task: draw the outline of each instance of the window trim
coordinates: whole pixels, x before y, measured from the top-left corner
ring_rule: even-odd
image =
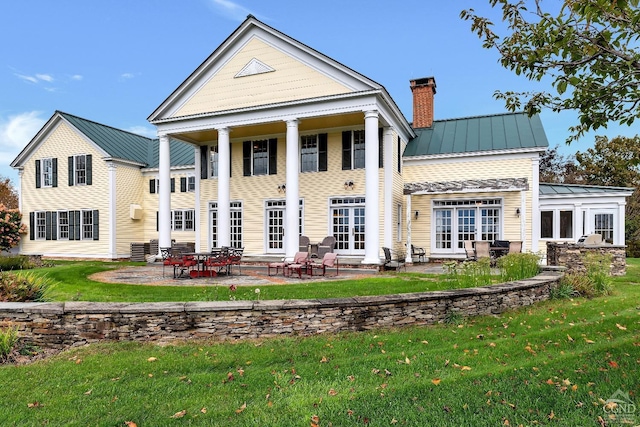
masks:
[[[173,209],[170,216],[171,226],[171,231],[182,232],[190,232],[195,231],[195,209]],[[176,225],[175,216],[179,213],[181,217],[180,222],[180,226],[179,229]],[[187,227],[187,221],[191,221],[191,227]]]
[[[539,213],[540,229],[538,239],[546,241],[575,241],[577,233],[576,225],[576,213],[573,206],[565,205],[560,205],[556,206],[550,207],[545,206],[540,208]],[[571,214],[570,237],[561,237],[562,233],[562,212],[568,212]],[[546,213],[551,213],[551,235],[543,237],[543,226],[544,228],[543,215]]]

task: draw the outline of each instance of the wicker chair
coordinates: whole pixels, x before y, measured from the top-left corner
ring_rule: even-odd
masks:
[[[299,252],[308,252],[309,250],[310,241],[309,237],[300,235],[302,236],[299,236]]]
[[[339,264],[338,259],[336,254],[332,252],[328,252],[324,254],[324,255],[320,264],[316,264],[314,263],[310,264],[311,270],[311,275],[313,275],[313,269],[322,269],[322,275],[325,276],[327,268],[331,268],[336,267],[336,276],[338,275],[339,269]]]
[[[317,254],[318,258],[324,258],[325,253],[333,253],[334,248],[336,243],[336,240],[334,236],[326,236],[318,245],[318,250]]]

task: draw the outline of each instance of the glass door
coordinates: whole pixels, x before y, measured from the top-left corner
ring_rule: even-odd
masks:
[[[365,247],[365,207],[341,207],[339,208],[332,208],[331,214],[332,220],[332,233],[336,240],[336,252],[340,254],[357,255],[363,255]]]
[[[285,209],[281,208],[271,208],[267,210],[267,253],[282,253],[284,250],[284,225]]]

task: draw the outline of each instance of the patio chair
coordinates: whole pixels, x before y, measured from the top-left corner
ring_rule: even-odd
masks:
[[[239,273],[241,273],[241,261],[244,249],[244,247],[240,248],[234,248],[230,250],[228,264],[229,262],[229,269],[231,269],[233,265],[237,265],[239,270]]]
[[[278,273],[280,268],[282,268],[284,275],[284,269],[287,264],[284,258],[282,258],[282,260],[278,262],[272,262],[267,264],[268,270],[268,276],[271,276],[271,269],[274,268],[276,269],[276,276]]]
[[[283,275],[287,276],[287,270],[289,273],[289,277],[293,271],[297,271],[300,279],[301,277],[303,267],[305,270],[308,269],[309,265],[308,261],[309,257],[309,252],[299,252],[295,255],[292,263],[287,263],[284,267],[283,271]]]
[[[338,259],[336,254],[332,252],[328,252],[324,254],[324,255],[320,264],[312,263],[310,264],[311,270],[311,275],[313,275],[313,268],[322,269],[322,276],[325,276],[327,268],[331,268],[336,267],[336,276],[338,275],[339,269],[339,264]]]
[[[301,235],[300,237],[299,235],[299,252],[308,252],[309,250],[310,241],[309,237]]]
[[[216,276],[223,270],[227,270],[229,266],[229,260],[228,251],[224,252],[221,249],[216,251],[212,251],[211,255],[205,260],[205,266],[212,271],[208,274]]]
[[[394,257],[392,255],[392,250],[387,247],[382,247],[385,257],[383,265],[383,269],[389,269],[393,268],[398,272],[400,268],[404,267],[406,272],[406,265],[404,259],[404,257],[399,254]]]
[[[318,258],[323,258],[324,260],[324,255],[327,253],[333,253],[335,247],[336,241],[335,237],[333,236],[326,236],[318,245],[318,249],[317,254]]]
[[[465,240],[464,242],[464,246],[466,257],[466,261],[476,261],[477,259],[475,250],[473,245],[473,241],[471,240]]]
[[[508,253],[510,254],[514,253],[518,253],[522,252],[522,241],[511,241],[510,240]]]
[[[426,253],[425,249],[420,247],[415,247],[412,243],[411,248],[411,252],[412,260],[415,256],[416,257],[418,258],[418,262],[424,262],[425,260]]]
[[[169,247],[162,247],[164,248],[160,248],[160,251],[163,263],[163,277],[165,277],[165,266],[173,265],[171,263],[171,248]]]
[[[192,267],[197,266],[197,262],[193,256],[184,255],[182,251],[178,249],[172,248],[170,258],[170,265],[172,265],[174,270],[173,279],[182,278],[191,278],[190,274],[189,274]]]
[[[490,242],[486,241],[476,241],[475,244],[475,252],[476,260],[483,258],[491,258],[490,251]]]

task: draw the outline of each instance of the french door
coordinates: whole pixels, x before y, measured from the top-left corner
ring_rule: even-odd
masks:
[[[332,199],[331,218],[332,235],[336,238],[336,252],[340,254],[351,255],[363,255],[365,247],[365,217],[364,198],[349,198],[345,199]]]
[[[268,207],[266,211],[266,222],[267,242],[266,253],[282,253],[284,250],[284,232],[285,210],[284,206],[275,206],[271,207]]]

